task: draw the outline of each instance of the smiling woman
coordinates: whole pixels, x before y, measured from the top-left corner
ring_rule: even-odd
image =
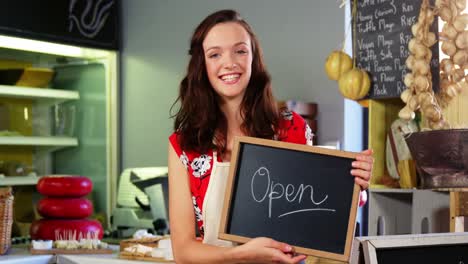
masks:
[[[250,39],[248,34],[241,25],[231,22],[219,24],[213,27],[207,35],[203,43],[205,55],[205,61],[208,78],[214,89],[224,103],[230,100],[242,100],[244,94],[251,76],[252,55]]]
[[[312,144],[312,135],[311,130],[304,120],[296,113],[277,108],[276,102],[272,94],[271,81],[263,61],[262,51],[257,38],[248,24],[234,10],[221,10],[206,17],[195,30],[191,39],[187,73],[181,82],[178,99],[180,107],[175,115],[174,132],[169,139],[170,143],[168,151],[169,179],[169,215],[174,256],[177,263],[298,263],[305,259],[305,255],[296,255],[292,246],[266,237],[255,238],[242,245],[234,247],[231,242],[218,239],[221,214],[234,139],[237,136],[247,136],[300,144]],[[284,189],[286,199],[296,199],[289,194],[295,189],[297,200],[300,195],[308,196],[316,202],[327,198],[321,197],[312,197],[312,186],[295,186],[274,182],[267,186],[272,197],[271,201],[282,197],[278,190]],[[355,162],[350,173],[355,176],[354,180],[364,189],[367,188],[372,166],[371,152],[367,151],[357,157],[360,162]],[[203,244],[198,242],[193,226],[193,219],[197,220],[198,230],[203,239]],[[310,189],[310,196],[306,194]]]

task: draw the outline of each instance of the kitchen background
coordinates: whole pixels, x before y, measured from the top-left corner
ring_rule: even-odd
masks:
[[[4,140],[0,149],[0,158],[4,157],[8,160],[23,160],[27,167],[38,172],[39,176],[50,174],[71,174],[84,175],[92,179],[94,186],[93,193],[88,197],[93,201],[97,218],[107,225],[121,195],[118,185],[121,175],[131,176],[124,170],[131,168],[167,166],[167,153],[168,137],[173,131],[169,110],[177,96],[179,83],[186,69],[189,40],[194,29],[203,18],[216,10],[229,8],[236,9],[252,26],[262,45],[267,66],[272,76],[274,92],[278,100],[299,100],[303,102],[314,102],[318,104],[317,144],[333,145],[344,150],[357,151],[363,149],[363,110],[356,102],[343,99],[338,91],[336,82],[328,80],[324,71],[326,56],[333,50],[342,48],[345,30],[350,31],[347,14],[344,7],[340,8],[341,1],[322,0],[318,1],[296,0],[289,2],[278,0],[239,1],[215,0],[186,1],[181,0],[164,0],[104,1],[103,6],[113,6],[112,12],[120,12],[115,22],[120,42],[97,47],[106,50],[84,49],[78,54],[63,54],[57,49],[25,51],[17,51],[11,40],[0,40],[0,57],[4,60],[15,60],[26,61],[20,66],[53,67],[57,70],[49,87],[73,92],[71,98],[59,108],[49,104],[24,101],[26,112],[17,113],[16,117],[34,117],[23,124],[29,126],[23,136],[65,136],[67,141],[60,150],[51,143],[24,143],[25,139],[20,139],[20,145],[11,145],[12,137]],[[28,223],[39,216],[33,214],[33,205],[28,202],[40,199],[34,191],[37,178],[25,183],[15,183],[16,203],[29,206],[15,208],[16,220],[24,224],[16,225],[15,235],[28,235]],[[72,7],[68,19],[80,8],[85,9],[87,1],[70,1],[50,0],[55,3],[47,8],[62,10]],[[37,1],[19,0],[17,7],[33,3],[31,10],[39,10],[43,7]],[[7,177],[0,180],[0,185],[10,185],[6,180],[15,180]],[[93,43],[85,41],[74,45],[86,47]],[[60,38],[47,41],[62,42],[64,37],[55,32]],[[11,23],[5,15],[0,25]],[[43,24],[58,25],[53,20]],[[5,62],[2,67],[9,67],[11,62]],[[71,33],[77,35],[77,25]],[[32,13],[27,17],[35,20]]]
[[[172,132],[172,119],[169,119],[169,109],[177,96],[179,83],[185,72],[188,59],[189,40],[193,31],[205,16],[217,10],[229,8],[236,9],[250,23],[258,37],[263,48],[266,64],[272,77],[274,93],[278,100],[286,100],[290,99],[318,103],[318,144],[334,144],[338,141],[344,150],[362,150],[362,108],[355,102],[343,99],[338,90],[336,82],[328,79],[324,71],[324,63],[328,54],[334,49],[341,49],[344,38],[345,20],[345,9],[339,7],[341,1],[320,0],[316,1],[304,0],[285,1],[281,0],[257,0],[253,1],[205,0],[194,1],[174,0],[140,0],[138,1],[122,1],[121,99],[122,168],[166,165],[168,137]]]

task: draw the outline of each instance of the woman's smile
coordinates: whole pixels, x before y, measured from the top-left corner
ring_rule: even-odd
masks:
[[[240,73],[231,73],[227,74],[224,74],[218,77],[223,81],[224,84],[231,85],[238,83],[239,79],[240,79],[241,75]]]

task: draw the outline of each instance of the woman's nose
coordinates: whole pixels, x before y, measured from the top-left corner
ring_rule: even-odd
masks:
[[[234,70],[232,69],[237,69],[239,67],[237,63],[228,63],[227,65],[226,63],[224,67],[227,69]]]
[[[235,61],[235,57],[234,59],[233,55],[228,55],[230,56],[226,56],[224,63],[224,67],[227,69],[233,69],[238,67],[239,66]]]

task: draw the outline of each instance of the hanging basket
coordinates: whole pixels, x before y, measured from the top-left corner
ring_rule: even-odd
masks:
[[[0,255],[6,254],[11,245],[11,236],[13,220],[13,197],[11,188],[0,188]]]
[[[420,179],[421,187],[430,189],[437,188],[464,188],[468,187],[468,129],[450,129],[448,130],[437,130],[418,132],[406,135],[406,141],[409,149],[416,164],[417,171]]]

